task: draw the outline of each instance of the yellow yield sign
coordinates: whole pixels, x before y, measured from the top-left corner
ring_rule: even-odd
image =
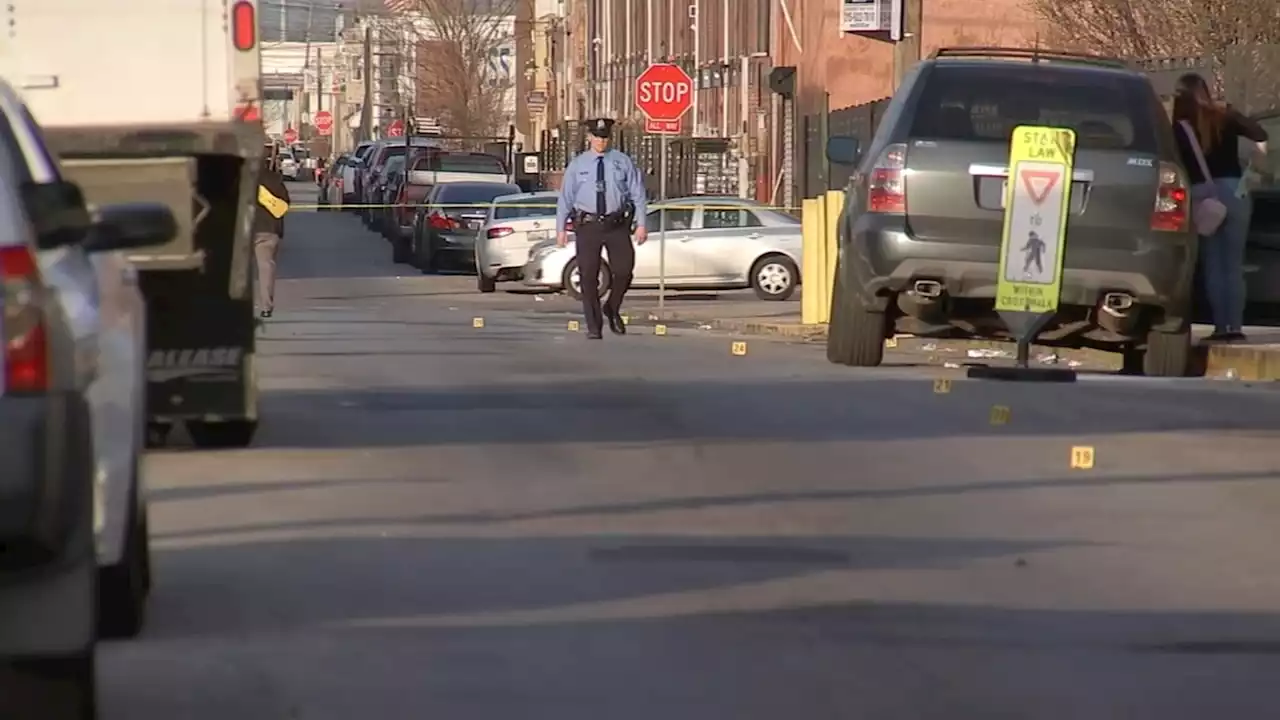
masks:
[[[1003,196],[1005,211],[995,310],[1007,312],[1048,313],[1058,309],[1074,164],[1075,132],[1069,129],[1038,126],[1019,126],[1012,132],[1008,169]]]

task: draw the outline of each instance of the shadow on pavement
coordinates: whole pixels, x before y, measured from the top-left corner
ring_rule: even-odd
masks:
[[[931,377],[912,380],[865,374],[852,378],[809,380],[665,381],[637,379],[567,381],[558,377],[537,383],[505,383],[498,377],[489,385],[267,392],[262,397],[264,424],[258,445],[266,447],[371,447],[376,446],[568,444],[670,442],[832,442],[987,436],[1105,435],[1195,430],[1276,432],[1276,397],[1268,393],[1173,392],[1145,383],[1042,384],[955,382],[947,395],[934,394]],[[1009,405],[1015,414],[1009,424],[993,428],[988,421],[992,404]]]
[[[148,637],[154,640],[194,634],[226,636],[363,620],[551,609],[574,604],[619,601],[690,592],[689,604],[697,606],[699,593],[833,570],[932,569],[957,567],[980,558],[1011,557],[1078,544],[1070,541],[1022,541],[952,538],[841,537],[783,538],[776,537],[616,536],[477,538],[339,538],[235,541],[233,530],[227,542],[157,550],[158,585]]]

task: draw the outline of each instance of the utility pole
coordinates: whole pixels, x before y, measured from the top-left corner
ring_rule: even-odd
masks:
[[[322,53],[321,48],[317,46],[316,51],[316,111],[318,113],[324,109],[323,104],[324,91],[323,88],[323,76]]]
[[[894,70],[893,87],[895,91],[901,84],[906,75],[921,59],[921,42],[923,11],[923,0],[902,0],[904,4],[904,38],[894,44],[894,52],[893,65]]]
[[[363,53],[363,76],[364,80],[362,109],[361,110],[361,141],[372,140],[373,114],[373,85],[374,81],[372,43],[372,27],[366,23]]]

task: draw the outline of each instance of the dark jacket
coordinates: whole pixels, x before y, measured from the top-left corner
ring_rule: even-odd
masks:
[[[257,202],[257,189],[255,188],[253,195],[255,210],[253,229],[254,233],[271,233],[282,237],[284,233],[284,220],[273,216],[261,203]],[[259,185],[263,186],[274,195],[286,202],[291,203],[288,191],[281,176],[269,167],[264,165],[259,177]]]

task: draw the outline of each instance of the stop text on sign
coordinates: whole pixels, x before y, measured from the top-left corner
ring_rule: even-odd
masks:
[[[649,121],[677,121],[691,108],[694,98],[694,82],[685,70],[677,65],[666,63],[656,63],[648,67],[637,77],[635,87],[637,107]]]
[[[684,102],[690,94],[690,88],[686,83],[667,81],[641,81],[639,85],[639,102],[646,103],[678,104]]]

